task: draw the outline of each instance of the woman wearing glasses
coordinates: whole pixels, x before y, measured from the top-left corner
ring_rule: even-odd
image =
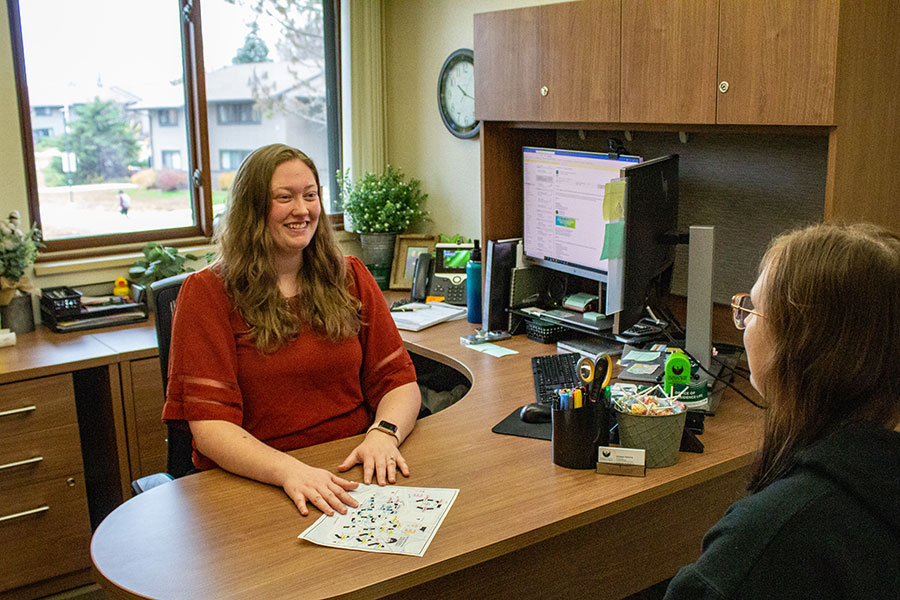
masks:
[[[818,225],[776,237],[762,260],[760,274],[750,294],[737,294],[732,301],[736,326],[743,331],[752,384],[767,405],[763,446],[749,482],[749,496],[735,503],[705,537],[700,560],[680,570],[668,587],[665,599],[836,598],[897,598],[900,593],[900,298],[900,236],[872,225]]]

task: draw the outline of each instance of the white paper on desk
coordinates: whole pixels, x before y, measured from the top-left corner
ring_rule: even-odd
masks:
[[[390,312],[398,329],[417,331],[445,321],[455,320],[464,317],[467,312],[466,307],[456,306],[440,302],[433,302],[429,303],[410,303],[402,306],[408,311],[402,312]]]
[[[374,552],[423,556],[458,494],[459,489],[367,485],[361,484],[357,489],[349,492],[359,503],[359,507],[349,509],[346,515],[336,513],[331,517],[324,515],[297,537],[313,543],[330,547]]]

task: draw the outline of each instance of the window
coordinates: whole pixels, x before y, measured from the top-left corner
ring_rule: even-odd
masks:
[[[90,249],[99,254],[116,245],[211,236],[213,216],[223,210],[231,174],[253,147],[281,140],[310,154],[322,177],[324,209],[331,213],[339,212],[334,174],[340,169],[335,0],[181,0],[179,4],[138,0],[12,0],[8,2],[31,219],[42,229],[50,253]],[[114,194],[125,188],[134,201],[127,220],[120,218]],[[103,14],[102,34],[85,37],[84,32],[97,30],[96,14]]]
[[[222,125],[239,124],[259,124],[261,121],[261,113],[253,108],[253,103],[242,103],[240,104],[219,104],[216,106],[217,110],[218,123]]]
[[[161,153],[162,163],[165,168],[178,170],[182,169],[181,152],[178,150],[162,150]]]
[[[236,170],[244,159],[252,151],[248,150],[220,150],[220,167],[222,171]]]
[[[178,110],[173,108],[171,109],[162,109],[158,111],[158,121],[160,126],[177,126],[179,121],[178,116]]]

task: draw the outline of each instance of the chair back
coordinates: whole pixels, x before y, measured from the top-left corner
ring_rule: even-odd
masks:
[[[161,373],[164,393],[167,388],[168,374],[168,362],[173,318],[177,296],[184,280],[189,274],[185,273],[150,283],[150,292],[153,298],[156,314],[156,327]],[[192,438],[189,428],[185,428],[184,424],[169,424],[167,430],[167,472],[174,477],[180,477],[188,473],[193,467],[191,458],[192,450]]]

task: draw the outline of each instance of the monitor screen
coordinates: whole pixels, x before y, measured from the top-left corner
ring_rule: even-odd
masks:
[[[606,199],[607,184],[621,177],[625,167],[640,163],[640,157],[569,150],[523,147],[524,205],[524,255],[527,262],[602,282],[607,282],[610,269],[609,254],[603,251],[616,244],[621,246],[622,196]]]

